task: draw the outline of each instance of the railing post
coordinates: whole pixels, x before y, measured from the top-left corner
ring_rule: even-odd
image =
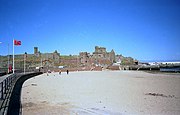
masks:
[[[8,89],[9,87],[9,78],[12,76],[9,76],[7,80],[8,80]]]
[[[1,98],[2,100],[4,96],[3,95],[3,82],[1,82]]]
[[[6,88],[7,84],[7,80],[5,78],[5,87],[4,85],[5,89],[5,93],[6,95],[7,86]]]
[[[13,78],[13,83],[15,81],[16,77],[16,75],[14,75]]]
[[[7,94],[8,86],[8,79],[6,77],[6,92]]]
[[[12,84],[12,77],[11,75],[10,82],[10,87]]]
[[[9,78],[9,88],[11,85],[11,75]]]

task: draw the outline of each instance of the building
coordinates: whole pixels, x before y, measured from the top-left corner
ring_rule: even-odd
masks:
[[[79,59],[81,64],[86,64],[86,66],[89,62],[90,54],[86,52],[80,52],[79,55]]]
[[[93,57],[97,59],[100,58],[105,59],[109,59],[112,63],[115,62],[115,53],[113,49],[112,48],[111,52],[107,52],[106,49],[107,48],[95,46],[95,52],[93,52]]]
[[[42,60],[50,60],[56,62],[54,63],[59,63],[60,61],[60,53],[56,52],[58,51],[56,50],[52,53],[40,53],[40,51],[38,51],[38,47],[34,47],[34,56],[41,57]]]
[[[84,52],[80,52],[79,55],[80,64],[83,65],[89,66],[94,65],[106,66],[113,63],[114,61],[115,63],[115,54],[114,50],[111,50],[111,52],[107,52],[105,47],[101,47],[95,46],[95,50],[92,54],[92,56],[90,53]]]

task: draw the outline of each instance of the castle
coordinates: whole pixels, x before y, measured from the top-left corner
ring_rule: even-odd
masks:
[[[71,68],[82,67],[88,67],[90,68],[100,66],[105,68],[112,64],[116,62],[120,62],[120,63],[125,65],[127,64],[129,65],[134,64],[134,59],[130,57],[125,57],[121,55],[116,55],[113,49],[109,52],[105,50],[107,49],[104,47],[95,46],[95,51],[91,53],[85,52],[80,52],[79,55],[77,55],[71,56],[73,55],[66,56],[62,56],[56,50],[52,53],[41,53],[38,49],[38,47],[34,47],[34,52],[33,54],[23,54],[15,55],[15,68],[18,69],[18,68],[21,69],[24,67],[24,56],[26,55],[26,68],[44,67],[51,68],[58,68],[59,66],[63,66]],[[8,63],[7,59],[8,56],[0,56],[1,57],[0,68],[7,68]],[[9,64],[12,65],[12,55],[9,55],[9,60]]]
[[[40,53],[42,52],[38,51],[38,47],[34,47],[34,54],[27,54],[28,53],[24,54],[18,54],[14,56],[15,58],[15,68],[18,69],[22,69],[24,66],[24,60],[26,54],[26,67],[27,68],[33,68],[42,66],[45,67],[51,67],[58,66],[60,62],[60,53],[56,52],[58,51],[56,50],[52,53]],[[1,60],[0,65],[1,70],[3,68],[7,68],[8,66],[8,56],[0,56]],[[12,66],[13,55],[9,55],[9,65]]]
[[[53,66],[55,64],[59,64],[60,62],[60,53],[56,52],[58,51],[56,50],[52,53],[40,53],[40,51],[38,51],[38,47],[34,47],[34,56],[39,57],[40,57],[43,64],[44,65],[48,65],[49,63],[53,63]]]
[[[104,66],[102,65],[107,65],[111,63],[115,62],[115,54],[114,50],[111,50],[111,52],[107,52],[106,49],[107,48],[95,46],[95,52],[93,52],[92,56],[90,53],[84,52],[80,52],[79,55],[80,64],[86,65],[90,65],[94,64]]]
[[[95,46],[95,52],[93,52],[93,56],[94,58],[98,58],[109,59],[112,63],[115,62],[115,53],[113,49],[112,48],[111,52],[107,52],[106,49],[107,48]]]

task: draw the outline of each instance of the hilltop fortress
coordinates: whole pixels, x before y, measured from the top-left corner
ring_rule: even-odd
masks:
[[[99,66],[100,67],[106,68],[114,63],[116,63],[124,65],[130,65],[134,64],[134,59],[130,57],[125,57],[121,55],[116,55],[113,49],[109,52],[105,50],[107,49],[104,47],[95,46],[95,51],[91,53],[85,52],[80,52],[79,55],[68,55],[70,56],[64,55],[60,55],[56,49],[53,53],[41,53],[38,49],[38,47],[34,47],[34,54],[25,54],[15,55],[15,68],[21,69],[25,66],[23,66],[24,62],[24,59],[26,59],[26,67],[27,69],[39,67],[52,68],[66,67],[67,68],[90,68]],[[0,68],[7,68],[8,63],[7,58],[8,60],[7,56],[0,56],[1,57]],[[12,55],[10,55],[9,58],[9,64],[12,65]]]

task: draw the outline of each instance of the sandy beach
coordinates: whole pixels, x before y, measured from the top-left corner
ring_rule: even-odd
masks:
[[[22,111],[23,115],[123,115],[136,114],[141,115],[148,114],[171,115],[180,115],[180,74],[155,74],[137,71],[105,71],[93,72],[88,72],[70,72],[68,76],[64,71],[61,75],[57,73],[44,74],[29,79],[23,84],[21,98],[22,107]]]

